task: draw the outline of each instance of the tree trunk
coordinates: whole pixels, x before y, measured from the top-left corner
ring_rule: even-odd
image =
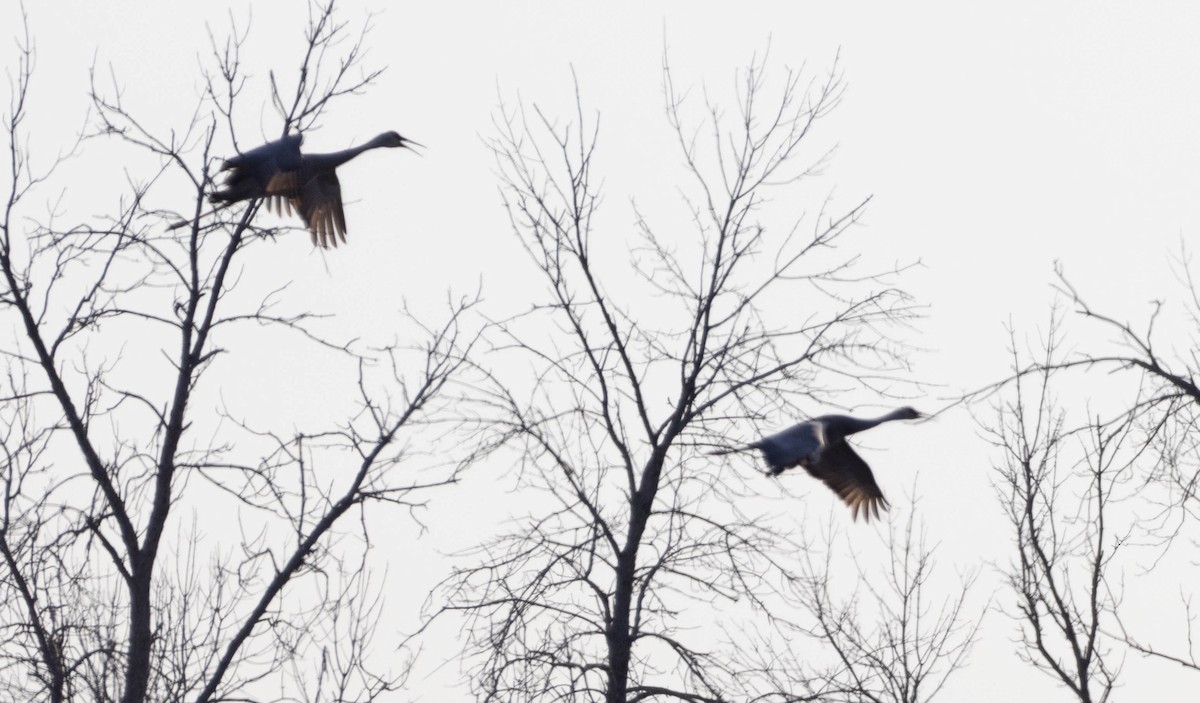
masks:
[[[607,635],[609,671],[605,703],[625,703],[628,689],[628,678],[633,640],[631,621],[634,585],[639,548],[657,491],[662,465],[665,459],[665,450],[660,449],[655,452],[643,474],[641,485],[630,501],[630,523],[626,544],[617,557],[616,577],[613,612]]]
[[[120,703],[145,703],[149,677],[152,640],[151,578],[152,570],[139,559],[132,571],[129,590],[130,598],[130,616],[128,640],[129,644],[124,691]]]
[[[633,585],[636,564],[638,541],[631,541],[618,557],[613,615],[607,635],[609,654],[608,684],[606,694],[606,703],[625,703],[628,684],[628,674],[632,648],[632,634],[630,630],[630,621]]]

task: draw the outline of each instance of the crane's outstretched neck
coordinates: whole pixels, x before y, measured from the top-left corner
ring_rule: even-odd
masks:
[[[307,170],[330,171],[356,157],[366,151],[388,145],[391,140],[386,132],[365,143],[342,151],[322,154],[303,154],[303,164]]]
[[[848,416],[830,416],[823,418],[828,430],[833,434],[844,436],[857,433],[877,426],[884,423],[896,420],[904,420],[921,418],[921,414],[911,407],[906,406],[892,411],[884,415],[874,418],[856,418]]]
[[[760,441],[740,446],[725,447],[709,451],[705,453],[709,455],[720,456],[738,453],[752,451],[759,449],[761,445]]]

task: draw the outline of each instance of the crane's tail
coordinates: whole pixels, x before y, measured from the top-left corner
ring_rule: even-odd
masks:
[[[220,203],[206,212],[200,214],[198,218],[192,219],[193,218],[179,220],[167,227],[167,231],[171,231],[183,227],[192,225],[193,222],[210,216],[228,207],[233,204],[232,202],[214,201],[210,195],[210,202],[216,202]]]
[[[706,452],[707,455],[720,456],[757,450],[759,448],[757,443],[753,443],[739,446],[720,448]]]

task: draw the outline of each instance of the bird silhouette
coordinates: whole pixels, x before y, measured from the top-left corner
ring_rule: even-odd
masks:
[[[887,510],[889,506],[868,465],[846,441],[846,437],[890,421],[922,418],[922,414],[910,407],[903,407],[876,418],[864,419],[843,415],[825,415],[813,418],[744,446],[718,450],[710,453],[716,455],[761,449],[771,475],[777,475],[790,468],[800,466],[835,492],[850,507],[855,521],[861,513],[868,523],[872,516],[879,518],[880,510]]]
[[[310,231],[313,244],[323,247],[337,246],[338,238],[345,242],[346,227],[340,183],[336,173],[336,168],[366,151],[380,147],[409,148],[422,145],[390,130],[361,145],[337,152],[322,154],[303,154],[300,150],[302,136],[295,133],[225,160],[221,170],[227,173],[220,189],[208,196],[211,202],[224,206],[240,201],[261,198],[278,213],[295,212],[301,216]]]

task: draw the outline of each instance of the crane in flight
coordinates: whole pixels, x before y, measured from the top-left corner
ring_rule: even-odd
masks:
[[[922,414],[910,407],[902,407],[877,418],[863,419],[845,415],[828,415],[818,416],[744,446],[717,450],[710,454],[719,455],[760,449],[772,475],[777,475],[790,468],[800,466],[835,492],[850,508],[855,521],[861,513],[868,523],[872,517],[879,518],[881,509],[887,510],[889,505],[877,483],[869,466],[847,442],[846,437],[890,421],[918,419]]]
[[[299,214],[310,231],[313,244],[323,247],[337,246],[339,237],[345,243],[346,225],[340,183],[336,171],[338,167],[366,151],[381,147],[410,149],[421,144],[405,138],[393,130],[379,135],[366,143],[338,152],[319,154],[301,153],[302,136],[294,133],[225,160],[221,169],[226,175],[220,188],[209,196],[209,200],[220,208],[243,200],[264,199],[268,208],[280,214],[294,212]],[[181,222],[173,225],[172,230],[187,223]]]

